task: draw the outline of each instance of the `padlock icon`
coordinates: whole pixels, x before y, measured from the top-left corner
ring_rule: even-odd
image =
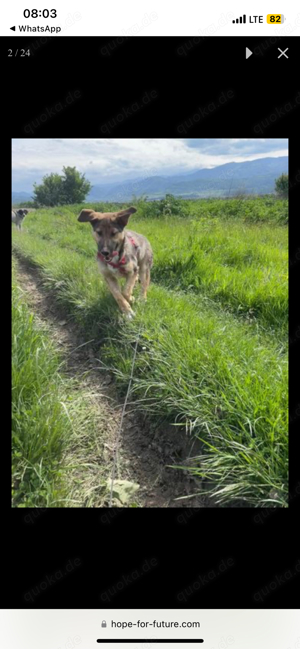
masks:
[[[107,625],[106,621],[102,621],[101,626],[102,628],[106,628],[107,626]]]

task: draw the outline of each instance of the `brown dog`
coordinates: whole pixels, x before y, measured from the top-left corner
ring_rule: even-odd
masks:
[[[150,280],[150,270],[153,260],[153,254],[150,244],[144,236],[128,230],[124,231],[130,215],[136,212],[134,206],[121,211],[112,213],[99,213],[89,209],[82,210],[78,218],[80,222],[90,222],[93,229],[93,234],[98,246],[97,260],[99,269],[121,310],[128,318],[132,318],[134,314],[129,304],[134,301],[132,292],[139,275],[141,286],[141,296],[145,300]],[[122,292],[117,280],[124,277],[126,281]]]

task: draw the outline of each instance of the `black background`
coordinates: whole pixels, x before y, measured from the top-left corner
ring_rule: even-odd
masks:
[[[10,137],[91,137],[290,137],[291,214],[296,206],[296,195],[300,177],[296,144],[299,110],[297,103],[299,38],[163,38],[141,37],[82,38],[68,37],[44,38],[22,38],[14,36],[1,39],[2,58],[5,62],[6,91],[3,97]],[[17,608],[128,608],[132,607],[171,608],[285,608],[298,606],[300,557],[296,526],[300,497],[300,483],[293,476],[290,507],[285,510],[228,509],[100,510],[7,510],[9,532],[5,526],[2,567],[9,577],[1,591],[2,607]],[[291,271],[296,287],[298,266],[296,237],[292,237]],[[294,358],[298,347],[297,303],[291,326]],[[291,413],[297,410],[297,384],[291,381],[291,398],[296,397]],[[15,51],[31,48],[32,56],[21,58]],[[278,47],[288,50],[289,59],[278,58]],[[297,432],[299,415],[292,416],[291,430]],[[293,449],[290,463],[297,470],[297,452]],[[245,56],[246,46],[255,53],[247,60]],[[143,97],[154,92],[151,102],[143,103]],[[218,106],[219,98],[225,95],[229,100]],[[152,568],[144,573],[145,562]],[[76,98],[70,105],[65,98]],[[12,57],[7,56],[9,48],[14,52]]]
[[[240,137],[279,137],[288,135],[288,128],[299,120],[299,105],[280,114],[276,111],[288,103],[294,103],[299,89],[297,63],[299,55],[299,37],[282,38],[170,37],[113,37],[109,38],[85,37],[54,37],[22,38],[15,36],[2,39],[2,59],[7,57],[6,66],[11,94],[15,101],[10,106],[14,137],[197,137]],[[212,104],[217,103],[222,93],[234,93],[225,103],[214,111]],[[31,50],[31,57],[15,55],[16,49]],[[278,46],[283,50],[288,47],[288,60],[283,56],[278,60]],[[152,92],[157,94],[149,103],[143,104],[143,97]],[[191,127],[187,125],[183,131],[184,122],[199,113]],[[250,58],[245,58],[246,46],[254,52]],[[141,108],[134,113],[133,105],[142,104]],[[58,106],[54,116],[46,112]],[[132,115],[123,115],[128,108],[132,108]],[[67,106],[67,98],[73,96],[74,101]],[[208,114],[201,115],[200,108],[207,110]],[[12,58],[7,55],[9,48],[13,53]]]

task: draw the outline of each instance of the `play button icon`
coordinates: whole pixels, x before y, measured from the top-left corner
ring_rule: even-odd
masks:
[[[249,48],[246,48],[246,59],[248,59],[253,53]]]

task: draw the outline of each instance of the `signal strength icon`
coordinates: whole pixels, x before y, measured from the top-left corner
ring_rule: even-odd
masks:
[[[240,17],[235,19],[236,20],[232,20],[232,23],[246,23],[246,16],[244,13],[244,15]]]

